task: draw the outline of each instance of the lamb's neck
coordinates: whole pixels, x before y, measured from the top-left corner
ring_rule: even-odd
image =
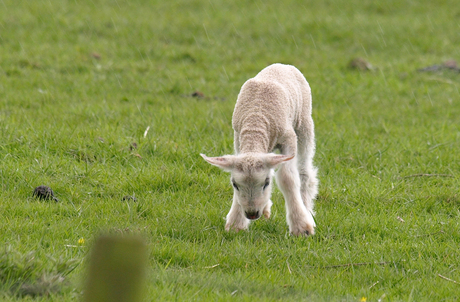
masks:
[[[240,153],[269,153],[269,137],[266,130],[265,132],[263,129],[244,129],[240,132],[239,137],[240,149]]]

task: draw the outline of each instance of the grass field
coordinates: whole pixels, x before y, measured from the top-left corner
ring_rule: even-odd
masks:
[[[460,58],[460,7],[456,1],[242,1],[52,0],[48,1],[0,0],[0,299],[6,301],[74,301],[80,299],[86,260],[92,242],[102,232],[142,235],[149,247],[147,301],[231,301],[456,301],[460,299],[460,195],[459,187],[460,105],[460,72],[446,69],[434,72],[417,72],[421,68]],[[231,115],[240,86],[267,65],[277,62],[295,65],[302,71],[312,87],[317,148],[315,163],[319,169],[320,191],[316,204],[317,234],[307,239],[288,236],[283,197],[276,188],[273,195],[272,219],[255,221],[248,232],[228,233],[224,231],[224,218],[230,208],[232,193],[228,175],[205,162],[198,153],[214,156],[232,153]],[[37,200],[31,196],[35,186],[49,185],[60,202]],[[376,67],[368,72],[347,68],[351,59],[361,57]],[[196,90],[205,94],[199,99],[191,96]],[[136,196],[137,201],[121,199],[126,195]]]

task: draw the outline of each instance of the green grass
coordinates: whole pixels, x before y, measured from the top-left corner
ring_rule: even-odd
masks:
[[[460,7],[456,1],[130,1],[32,1],[0,0],[0,299],[7,301],[74,301],[81,297],[86,258],[94,238],[103,231],[118,234],[141,234],[149,246],[150,260],[147,301],[195,300],[290,301],[375,301],[458,301],[459,285],[439,277],[444,276],[460,283],[460,206],[458,149],[460,145],[460,73],[449,70],[424,74],[416,69],[460,58]],[[249,232],[225,233],[224,218],[231,205],[232,191],[227,174],[201,160],[199,153],[215,156],[232,153],[231,115],[240,86],[267,65],[277,62],[293,64],[302,71],[312,87],[317,149],[315,162],[319,169],[320,191],[316,205],[317,235],[307,239],[289,237],[282,194],[275,189],[272,219],[253,222]],[[40,201],[31,197],[34,187],[44,184],[52,187],[60,202]],[[348,61],[359,56],[376,66],[375,71],[363,72],[347,68]],[[135,195],[138,201],[121,201],[124,195]],[[420,173],[452,176],[407,177]],[[195,91],[202,91],[206,98],[189,97]]]

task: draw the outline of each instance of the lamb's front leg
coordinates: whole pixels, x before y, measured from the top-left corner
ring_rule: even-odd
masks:
[[[225,227],[226,231],[234,230],[236,231],[245,230],[249,227],[250,220],[246,218],[242,209],[237,200],[236,194],[234,194],[233,198],[233,202],[230,210],[226,218],[226,223]]]
[[[271,200],[269,200],[267,204],[264,208],[263,210],[263,214],[266,219],[269,219],[271,215],[271,207],[273,204]]]
[[[314,235],[315,222],[313,218],[312,213],[308,211],[302,200],[300,189],[301,185],[299,175],[295,161],[294,159],[282,165],[276,174],[277,183],[281,190],[284,196],[286,205],[286,216],[290,231],[294,236],[305,235]]]

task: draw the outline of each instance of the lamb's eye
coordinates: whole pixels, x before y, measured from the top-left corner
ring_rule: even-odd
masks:
[[[269,186],[270,182],[268,178],[267,178],[263,187],[263,191],[264,190]]]
[[[235,182],[233,181],[232,180],[232,184],[234,188],[238,191],[239,191],[239,189]]]

